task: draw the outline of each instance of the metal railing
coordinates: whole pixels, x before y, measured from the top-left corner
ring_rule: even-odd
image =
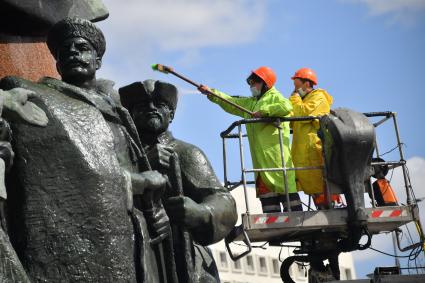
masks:
[[[331,196],[328,184],[326,162],[321,166],[299,167],[286,167],[283,146],[282,128],[280,123],[287,122],[312,121],[317,120],[321,123],[322,116],[306,116],[302,117],[288,117],[266,118],[243,119],[234,122],[224,131],[220,135],[222,139],[223,153],[224,183],[226,188],[232,190],[241,185],[243,186],[246,206],[246,214],[250,214],[250,210],[248,198],[247,184],[255,184],[255,181],[247,181],[247,173],[264,172],[275,172],[282,171],[285,189],[287,210],[291,212],[287,180],[287,172],[294,170],[322,170],[328,204],[331,208]],[[282,161],[282,168],[246,168],[244,152],[244,144],[243,139],[248,136],[242,132],[242,125],[254,123],[266,123],[274,125],[278,129],[280,152],[280,157]],[[416,200],[412,196],[412,187],[407,173],[406,162],[404,158],[402,147],[403,143],[401,141],[395,112],[385,111],[387,112],[378,112],[362,113],[367,117],[384,117],[377,122],[373,123],[375,128],[381,125],[389,119],[393,120],[400,160],[396,161],[372,162],[371,165],[383,165],[387,166],[391,169],[402,166],[406,195],[406,205],[416,204]],[[226,139],[238,139],[239,145],[240,164],[242,179],[236,182],[232,182],[228,180],[227,156]],[[372,206],[376,208],[376,199],[372,188],[371,190]],[[380,157],[377,143],[375,135],[375,151],[376,157]],[[322,148],[323,161],[327,155],[325,149],[324,145]],[[236,128],[237,132],[233,133]]]

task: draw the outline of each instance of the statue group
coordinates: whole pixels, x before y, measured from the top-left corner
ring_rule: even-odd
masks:
[[[237,217],[234,199],[220,183],[204,153],[197,147],[174,138],[168,130],[176,111],[178,94],[175,85],[150,79],[114,90],[112,81],[97,79],[96,72],[101,66],[106,44],[102,31],[89,20],[73,17],[59,21],[49,31],[47,41],[49,49],[55,60],[61,80],[47,77],[35,82],[18,77],[5,77],[0,80],[0,103],[3,109],[0,124],[0,211],[2,227],[0,231],[0,281],[11,282],[220,282],[213,256],[207,246],[224,238],[235,224]]]

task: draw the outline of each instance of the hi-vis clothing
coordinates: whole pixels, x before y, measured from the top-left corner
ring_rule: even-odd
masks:
[[[253,123],[251,124],[246,124],[246,129],[249,142],[253,166],[255,168],[282,168],[281,154],[279,142],[278,129],[271,123]],[[254,97],[232,97],[217,90],[211,90],[216,94],[245,108],[253,112],[260,111],[263,117],[284,117],[290,115],[292,108],[291,104],[288,99],[284,98],[276,88],[272,87],[258,99]],[[261,191],[257,185],[257,197],[276,194],[283,194],[285,191],[283,172],[260,172],[256,174],[257,183],[261,182],[266,185],[261,187]],[[293,167],[290,151],[290,135],[289,122],[281,123],[284,155],[286,167]],[[245,118],[252,118],[248,114],[243,112],[215,97],[209,95],[209,99],[223,108],[227,112]],[[295,172],[292,170],[287,172],[288,187],[289,193],[296,193]]]
[[[317,134],[319,127],[319,120],[311,121],[299,121],[292,123],[293,134],[292,147],[291,151],[293,160],[295,167],[316,166],[323,166],[322,148],[322,144]],[[323,89],[315,89],[302,99],[299,95],[293,95],[289,98],[293,106],[293,116],[320,116],[330,114],[330,107],[334,99]],[[314,194],[323,193],[324,183],[321,170],[296,170],[297,189],[309,194]]]

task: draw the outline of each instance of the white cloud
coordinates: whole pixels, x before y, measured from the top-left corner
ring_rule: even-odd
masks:
[[[201,53],[202,48],[238,45],[255,41],[262,30],[266,17],[267,1],[245,0],[213,0],[129,0],[123,1],[103,0],[110,13],[109,19],[98,23],[104,32],[107,40],[107,50],[105,58],[105,64],[100,71],[100,76],[113,78],[119,84],[137,79],[153,76],[148,67],[153,63],[177,64],[181,66],[188,66],[201,63],[203,55]]]
[[[425,11],[425,0],[339,0],[343,2],[359,3],[363,4],[367,6],[369,11],[369,15],[373,16],[388,15],[391,23],[400,23],[404,25],[412,25],[416,21],[419,16],[422,16]]]
[[[249,42],[255,39],[262,27],[265,15],[265,1],[250,1],[236,0],[232,1],[220,0],[216,1],[202,0],[182,0],[178,1],[170,0],[136,0],[118,1],[106,0],[105,3],[110,11],[110,18],[107,20],[114,24],[108,26],[107,31],[113,34],[118,39],[128,41],[140,40],[145,44],[153,44],[164,50],[178,50],[186,48],[198,48],[208,46],[216,46]]]
[[[374,15],[378,15],[390,13],[397,13],[395,14],[404,13],[410,13],[417,12],[421,10],[425,10],[425,0],[356,0],[366,4],[369,8],[370,12]]]

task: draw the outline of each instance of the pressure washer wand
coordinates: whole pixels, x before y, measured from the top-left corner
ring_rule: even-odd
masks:
[[[154,71],[159,71],[166,74],[170,73],[187,82],[198,88],[202,86],[201,85],[191,80],[176,72],[170,67],[164,65],[158,64],[154,64],[151,66]],[[235,103],[224,98],[208,90],[207,89],[208,94],[213,96],[221,100],[226,103],[231,105],[239,110],[248,114],[253,117],[254,117],[254,112],[252,112],[243,107],[240,106]]]

